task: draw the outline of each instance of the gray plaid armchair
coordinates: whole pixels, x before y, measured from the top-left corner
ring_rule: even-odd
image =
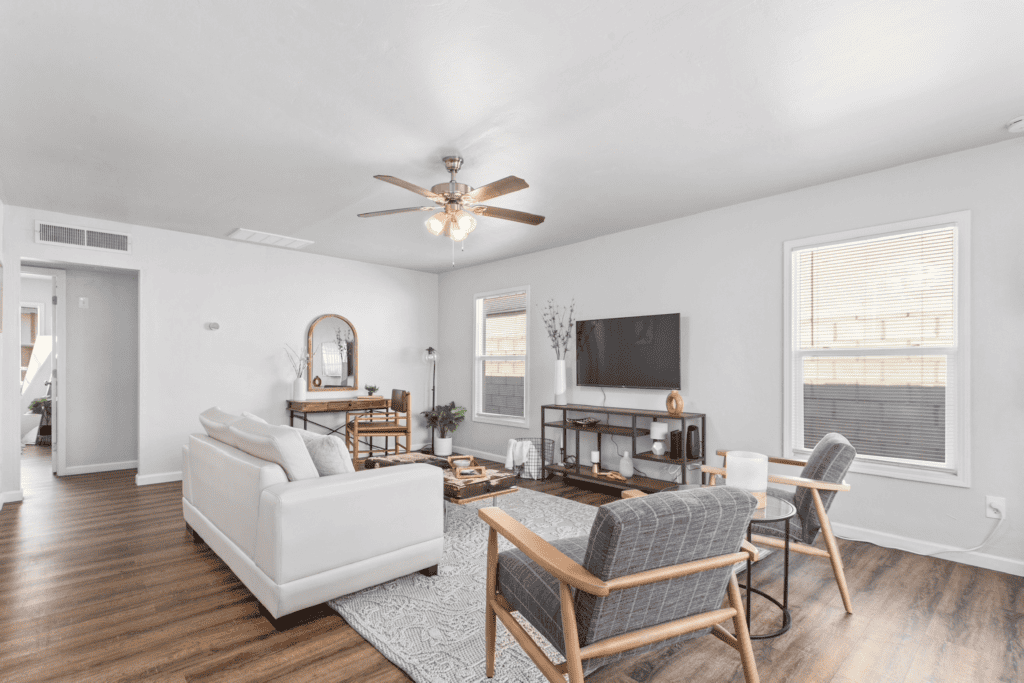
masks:
[[[582,683],[584,675],[620,658],[711,633],[739,651],[747,683],[759,681],[733,565],[757,554],[743,539],[757,503],[751,495],[736,488],[719,488],[670,492],[612,502],[600,508],[589,535],[547,543],[497,507],[481,509],[478,515],[490,526],[486,602],[487,677],[494,676],[496,617],[501,620],[549,681],[563,681],[567,672],[571,683]],[[552,663],[511,614],[518,611],[567,659],[562,665]],[[517,548],[498,554],[497,534],[507,537]],[[718,625],[732,618],[735,637]]]
[[[797,508],[797,518],[791,521],[790,536],[794,542],[789,548],[795,552],[830,560],[845,609],[851,615],[853,611],[842,559],[827,513],[837,492],[851,490],[844,479],[856,456],[856,450],[845,437],[837,433],[827,433],[817,444],[806,462],[781,458],[769,458],[770,463],[803,467],[799,477],[769,475],[769,482],[797,487],[794,493],[769,487],[771,495],[790,501]],[[754,543],[782,549],[785,544],[785,529],[781,524],[753,523]],[[716,476],[725,476],[725,470],[704,465],[703,471],[710,473],[712,485]],[[821,549],[813,545],[820,530],[827,549]],[[728,452],[719,450],[718,454],[727,462]]]

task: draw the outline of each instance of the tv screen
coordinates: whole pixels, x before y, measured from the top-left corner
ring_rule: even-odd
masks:
[[[576,385],[591,386],[666,389],[680,389],[680,314],[670,314],[581,321],[576,322]]]

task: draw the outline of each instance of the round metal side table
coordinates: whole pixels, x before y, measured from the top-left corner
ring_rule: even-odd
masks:
[[[790,521],[796,514],[796,508],[789,502],[768,494],[765,508],[756,510],[747,531],[747,540],[752,542],[752,527],[754,523],[766,523],[785,522],[784,563],[784,582],[782,602],[759,589],[752,587],[752,562],[747,559],[746,584],[739,585],[746,590],[746,620],[749,633],[751,620],[751,592],[756,593],[775,605],[782,611],[783,619],[782,625],[778,630],[763,634],[750,634],[750,639],[763,639],[774,638],[787,632],[791,626],[791,614],[788,608],[788,573],[790,545]]]

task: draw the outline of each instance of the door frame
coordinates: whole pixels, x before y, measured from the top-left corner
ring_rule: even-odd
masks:
[[[63,408],[66,404],[66,391],[65,380],[67,376],[66,365],[66,271],[59,268],[20,265],[20,272],[53,277],[53,291],[58,301],[52,307],[53,318],[50,325],[54,335],[53,377],[56,381],[56,391],[51,395],[52,411],[51,431],[52,435],[51,468],[59,476],[66,475],[66,447],[64,436],[66,432],[66,416]]]

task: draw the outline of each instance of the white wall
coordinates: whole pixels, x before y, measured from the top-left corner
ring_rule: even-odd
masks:
[[[65,433],[62,437],[68,474],[123,468],[136,462],[138,457],[139,395],[139,317],[138,272],[67,268],[64,310],[66,324]],[[88,308],[79,307],[79,298],[87,298]]]
[[[531,287],[530,429],[525,430],[468,422],[456,435],[457,446],[501,454],[508,436],[540,435],[539,405],[551,401],[553,356],[540,321],[540,307],[551,296],[564,305],[575,297],[579,319],[677,312],[689,321],[689,347],[683,358],[686,410],[708,413],[707,449],[738,448],[778,454],[782,445],[783,241],[964,210],[972,211],[971,390],[972,487],[965,489],[851,473],[852,492],[837,497],[832,515],[849,535],[868,533],[878,542],[922,550],[949,545],[967,547],[979,543],[994,523],[983,515],[985,494],[1006,496],[1009,519],[984,552],[964,560],[1024,575],[1024,393],[1020,390],[1024,369],[1020,340],[1024,337],[1024,190],[1024,141],[1019,139],[801,190],[521,257],[447,273],[440,276],[439,351],[450,361],[439,367],[439,400],[471,405],[474,293],[526,284]],[[662,408],[666,392],[608,390],[608,405]],[[601,390],[576,388],[570,376],[570,401],[601,404]],[[559,230],[557,217],[551,217],[549,230]]]
[[[421,361],[422,349],[437,344],[437,279],[436,275],[169,231],[16,207],[5,207],[4,263],[16,264],[23,258],[137,270],[139,274],[140,335],[139,442],[139,482],[150,483],[180,477],[180,448],[189,434],[200,429],[196,415],[213,404],[232,411],[250,410],[280,424],[287,421],[285,402],[291,391],[290,369],[282,345],[301,346],[309,323],[321,313],[341,313],[353,323],[360,338],[360,382],[378,384],[384,392],[400,386],[413,392],[413,410],[424,411],[429,387],[428,367]],[[132,234],[133,254],[127,255],[33,243],[33,227],[35,219]],[[3,487],[11,491],[19,490],[17,411],[3,408]],[[16,386],[16,363],[3,363],[5,407]],[[426,440],[420,420],[414,420],[413,444]],[[4,328],[18,315],[13,307],[4,306]],[[4,334],[5,359],[15,338]],[[11,290],[4,299],[18,301],[21,292]],[[207,322],[219,322],[218,332],[203,328]]]

